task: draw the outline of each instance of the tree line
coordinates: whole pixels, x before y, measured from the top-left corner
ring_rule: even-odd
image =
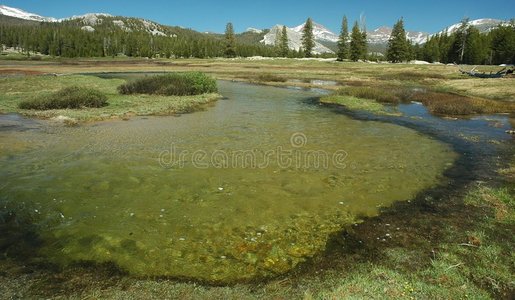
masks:
[[[63,57],[113,57],[122,55],[132,57],[166,58],[177,57],[209,58],[214,57],[248,57],[253,56],[276,57],[306,57],[321,56],[313,52],[316,45],[312,19],[308,17],[302,32],[302,47],[298,51],[289,49],[287,30],[284,26],[277,31],[275,46],[264,45],[254,38],[245,37],[245,34],[235,35],[232,23],[227,23],[225,35],[210,35],[183,28],[161,26],[165,34],[157,35],[147,31],[141,24],[141,20],[130,18],[115,18],[129,24],[140,24],[133,30],[128,30],[114,24],[115,17],[105,17],[103,21],[96,25],[93,31],[83,29],[81,20],[71,20],[59,23],[34,23],[16,22],[0,20],[0,44],[7,47],[19,49],[28,55],[32,53]],[[459,29],[451,33],[445,32],[431,36],[424,45],[413,45],[407,38],[402,17],[394,26],[385,56],[372,55],[368,51],[366,26],[363,21],[355,22],[350,32],[347,19],[345,15],[342,20],[341,29],[337,46],[336,56],[339,61],[348,60],[356,61],[370,59],[381,59],[396,63],[417,59],[432,62],[470,64],[515,64],[515,22],[504,24],[486,33],[480,33],[478,29],[470,25],[468,19],[463,20]]]
[[[79,20],[72,20],[59,23],[22,23],[0,22],[0,44],[6,47],[18,49],[28,55],[38,53],[51,56],[72,58],[79,57],[113,57],[118,56],[159,58],[183,57],[207,58],[224,56],[226,47],[223,37],[199,33],[195,31],[178,27],[162,27],[163,34],[153,34],[145,30],[127,30],[110,22],[110,18],[106,17],[102,23],[96,24],[93,31],[85,30]],[[234,56],[246,57],[259,55],[266,56],[277,56],[275,48],[258,43],[252,43],[241,40],[234,49]],[[131,23],[131,18],[123,18],[126,24]]]
[[[470,25],[468,19],[464,19],[461,23],[460,27],[454,32],[450,34],[446,32],[432,36],[423,46],[417,47],[415,50],[417,58],[423,60],[430,62],[452,63],[476,65],[487,64],[515,64],[515,21],[513,20],[507,24],[503,24],[486,33],[482,33],[475,27]]]

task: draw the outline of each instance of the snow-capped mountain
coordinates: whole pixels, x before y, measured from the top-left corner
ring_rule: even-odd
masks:
[[[289,48],[298,51],[302,46],[302,31],[294,30],[298,27],[292,28],[286,27],[287,31],[288,41]],[[267,45],[275,45],[277,39],[277,35],[282,33],[283,25],[276,25],[266,34],[261,42]],[[312,52],[316,54],[327,53],[334,53],[334,52],[320,43],[316,41],[315,46]],[[317,39],[316,34],[315,37]]]
[[[250,27],[246,29],[246,32],[256,33],[259,34],[263,33],[263,30],[258,29],[251,27]]]
[[[374,44],[387,44],[392,32],[392,28],[384,26],[378,28],[373,31],[367,32],[367,39],[369,43]],[[411,41],[416,44],[420,44],[425,43],[430,34],[422,32],[412,31],[407,31],[406,34],[407,39]]]
[[[58,20],[54,18],[49,17],[45,17],[35,14],[27,12],[23,10],[2,5],[0,5],[0,15],[3,15],[17,18],[27,20],[41,22],[57,22]]]
[[[322,25],[314,22],[313,25],[313,32],[318,45],[314,48],[316,53],[333,53],[333,51],[318,42],[326,42],[337,43],[339,36]],[[387,44],[392,32],[392,28],[388,27],[380,27],[373,31],[367,32],[367,38],[369,43],[374,44]],[[292,28],[287,28],[288,37],[290,40],[290,48],[293,49],[298,50],[301,44],[302,31],[306,23],[300,25]],[[413,31],[407,31],[406,34],[408,39],[417,44],[424,43],[430,35],[428,33]],[[262,42],[268,45],[274,45],[276,38],[276,31],[279,25],[275,25],[265,37]]]
[[[315,41],[316,40],[322,41],[337,42],[339,38],[339,36],[328,29],[322,25],[315,22],[313,22],[313,33],[315,37]],[[300,34],[302,34],[303,29],[305,25],[305,23],[290,29]]]
[[[508,24],[508,22],[496,19],[490,19],[487,18],[483,19],[478,19],[469,21],[468,25],[476,27],[480,32],[485,33],[490,31],[495,28],[499,26],[499,25]],[[445,31],[449,34],[453,33],[459,29],[461,25],[461,23],[456,23],[446,28],[438,33],[439,34],[443,34]]]
[[[61,19],[49,17],[45,17],[16,8],[0,5],[0,15],[38,22],[77,22],[83,30],[91,32],[95,31],[95,27],[101,24],[105,21],[111,22],[116,26],[126,31],[146,31],[154,35],[170,36],[173,37],[176,35],[169,32],[168,27],[147,20],[136,18],[117,17],[104,13],[93,13]],[[329,47],[338,41],[338,35],[320,24],[313,22],[313,31],[316,42],[314,53],[334,53]],[[390,37],[392,30],[390,27],[383,26],[371,31],[367,32],[367,37],[369,44],[386,45]],[[484,18],[470,21],[469,25],[478,28],[481,33],[488,32],[500,25],[509,24],[508,22],[500,20]],[[276,41],[277,32],[283,29],[281,25],[276,25],[269,32],[251,27],[246,31],[258,34],[265,34],[261,42],[268,45],[274,45]],[[302,31],[305,23],[288,29],[287,30],[290,48],[298,50],[301,46]],[[416,44],[420,44],[425,43],[430,34],[424,32],[412,31],[406,31],[407,38]],[[461,22],[450,26],[439,32],[438,35],[446,32],[450,34],[456,31],[461,25]]]
[[[392,32],[392,28],[386,26],[382,26],[372,31],[367,32],[367,39],[369,44],[383,45],[387,44]],[[316,41],[325,42],[337,42],[339,36],[322,25],[314,22],[313,25],[313,31]],[[488,32],[500,25],[509,23],[504,21],[495,19],[477,19],[469,22],[469,25],[476,27],[483,33]],[[425,32],[415,31],[406,31],[406,38],[416,44],[424,44],[431,35],[431,34]],[[300,40],[305,23],[292,28],[288,28],[288,38],[293,35],[291,44],[300,45]],[[275,31],[272,29],[265,37],[263,41],[265,44],[274,45],[275,43]],[[440,34],[446,31],[450,34],[456,31],[461,26],[461,22],[448,27],[440,32],[438,33]],[[334,52],[317,42],[317,53]],[[296,47],[289,47],[293,49],[299,49]]]

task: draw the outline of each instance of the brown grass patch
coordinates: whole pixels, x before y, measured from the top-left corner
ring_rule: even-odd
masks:
[[[277,75],[266,73],[265,74],[261,74],[257,76],[256,80],[260,82],[285,82],[288,80],[285,78]]]
[[[2,69],[4,70],[0,70],[0,75],[41,75],[46,73],[34,70],[29,70],[11,69]]]
[[[455,94],[436,92],[420,92],[414,94],[411,98],[412,100],[421,102],[426,106],[431,113],[443,115],[465,115],[478,114],[501,113],[506,113],[515,112],[515,104],[506,102],[491,100],[476,98],[472,98]]]
[[[427,72],[428,71],[423,72],[419,72],[405,71],[403,72],[395,73],[391,73],[381,74],[380,76],[376,77],[381,80],[389,80],[412,81],[419,81],[429,79],[445,79],[448,77],[447,76],[439,73]]]

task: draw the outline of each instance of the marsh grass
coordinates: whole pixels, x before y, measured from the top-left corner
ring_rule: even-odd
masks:
[[[403,98],[400,93],[400,89],[384,87],[379,88],[374,86],[346,86],[337,91],[337,95],[345,95],[365,99],[374,100],[378,102],[384,103],[397,104],[401,102]]]
[[[411,98],[414,101],[418,101],[423,103],[431,113],[442,115],[464,115],[481,114],[506,113],[515,112],[515,103],[506,102],[477,98],[472,98],[460,95],[450,93],[434,92],[428,91],[430,92],[419,92],[414,94]]]
[[[491,210],[495,216],[495,219],[500,222],[508,222],[515,223],[515,199],[507,188],[496,188],[496,189],[485,186],[478,186],[478,188],[468,193],[465,198],[465,203],[468,205],[479,207],[486,210]]]
[[[76,86],[72,86],[70,87],[64,88],[54,93],[33,98],[19,103],[19,108],[24,109],[42,110],[65,109],[97,108],[107,106],[107,96],[103,93],[95,89]]]
[[[441,88],[423,88],[419,86],[406,83],[402,85],[384,85],[373,83],[366,84],[361,82],[348,84],[337,91],[334,95],[353,97],[363,99],[373,100],[382,103],[392,104],[407,103],[414,101],[423,103],[431,113],[438,115],[466,115],[481,114],[510,113],[515,112],[515,102],[500,101],[475,97],[470,97],[457,94],[448,89]]]
[[[447,79],[449,76],[440,73],[430,72],[425,71],[423,72],[405,71],[388,73],[384,73],[377,76],[378,79],[383,80],[388,80],[411,81],[421,81],[429,79]]]
[[[265,73],[257,76],[256,79],[259,82],[286,82],[287,80],[287,79],[281,76],[269,73]]]
[[[170,115],[190,112],[202,109],[205,105],[220,98],[219,94],[213,93],[191,96],[134,95],[120,95],[116,88],[127,81],[120,79],[103,79],[94,76],[74,75],[56,77],[50,76],[36,76],[8,77],[0,78],[0,88],[4,93],[0,100],[0,112],[6,113],[15,112],[28,116],[48,119],[62,116],[81,121],[91,121],[118,118],[126,119],[136,116],[161,115]],[[76,86],[80,86],[85,88],[97,90],[107,96],[107,106],[76,109],[65,108],[61,109],[38,110],[20,109],[19,104],[29,99],[43,98],[64,89]]]
[[[118,91],[123,95],[142,94],[156,95],[175,96],[187,96],[204,94],[209,93],[217,93],[217,87],[216,82],[212,77],[200,72],[189,72],[185,73],[178,73],[146,77],[129,82],[118,87]]]
[[[363,99],[352,96],[342,95],[329,95],[331,96],[322,97],[320,100],[321,103],[328,104],[335,104],[344,106],[350,110],[361,110],[368,111],[374,113],[381,113],[386,111],[386,108],[381,104],[375,101],[367,99]]]

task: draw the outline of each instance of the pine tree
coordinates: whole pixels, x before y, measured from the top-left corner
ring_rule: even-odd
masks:
[[[313,30],[313,24],[311,18],[308,18],[305,24],[303,29],[302,40],[302,47],[305,54],[305,57],[312,57],[312,52],[315,45]]]
[[[224,52],[225,56],[231,58],[236,56],[235,36],[233,26],[233,24],[229,22],[226,26],[225,37],[226,47]]]
[[[403,19],[402,18],[394,25],[391,36],[388,43],[388,47],[386,56],[388,61],[395,63],[403,62],[410,58],[410,50],[411,46],[406,37],[406,33],[404,27]]]
[[[351,60],[356,61],[363,58],[366,53],[366,35],[364,41],[364,36],[360,29],[358,22],[356,21],[353,27],[351,35],[350,50],[350,56]]]
[[[274,27],[271,31],[275,31],[274,51],[276,52],[276,56],[281,56],[281,48],[282,32],[281,28],[278,26]]]
[[[287,57],[289,52],[289,41],[287,33],[287,29],[286,26],[283,26],[280,40],[280,55],[283,57]]]
[[[512,19],[512,21],[509,25],[501,26],[491,31],[490,36],[491,36],[492,64],[500,64],[504,63],[509,64],[515,64],[515,23]]]
[[[362,59],[366,60],[368,55],[368,48],[367,37],[367,33],[366,26],[363,24],[360,43],[361,43],[360,47],[361,51],[361,55]]]
[[[457,33],[456,43],[457,43],[459,59],[460,63],[463,62],[464,55],[467,42],[467,38],[469,25],[469,18],[464,18],[466,19],[463,19]]]
[[[439,44],[440,36],[437,34],[429,39],[424,45],[422,51],[423,55],[422,55],[421,59],[427,61],[431,63],[440,61],[440,49]]]
[[[348,42],[349,38],[348,25],[347,17],[345,16],[344,16],[342,21],[342,25],[340,34],[338,42],[338,46],[337,59],[339,61],[343,61],[343,60],[348,58],[349,56],[349,47]]]
[[[489,50],[487,45],[486,36],[482,36],[477,28],[470,26],[467,31],[467,36],[464,50],[463,63],[474,65],[483,64],[487,63],[489,56]]]

